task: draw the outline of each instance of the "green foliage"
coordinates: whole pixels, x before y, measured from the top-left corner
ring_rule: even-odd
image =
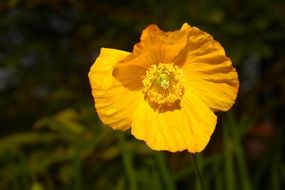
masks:
[[[280,0],[273,1],[251,0],[247,1],[225,0],[211,1],[207,0],[193,1],[184,0],[178,1],[167,0],[123,1],[88,0],[82,1],[71,0],[67,1],[57,0],[48,1],[38,0],[1,0],[0,6],[0,189],[22,190],[85,189],[110,189],[121,190],[130,189],[134,190],[143,189],[171,190],[178,189],[202,189],[190,154],[186,152],[175,153],[157,152],[149,149],[143,142],[136,140],[127,132],[114,131],[102,125],[95,112],[87,74],[101,47],[108,47],[131,51],[133,45],[138,41],[141,32],[148,24],[155,23],[165,30],[175,30],[185,22],[209,32],[221,43],[237,68],[241,84],[237,102],[231,112],[224,114],[218,114],[220,119],[211,141],[203,153],[197,154],[194,159],[204,178],[206,189],[229,190],[281,190],[285,184],[284,138],[285,56],[284,47],[285,41],[284,2]]]

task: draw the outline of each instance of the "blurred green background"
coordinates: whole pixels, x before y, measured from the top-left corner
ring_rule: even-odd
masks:
[[[207,189],[228,190],[283,190],[285,184],[284,133],[285,121],[285,2],[281,0],[219,0],[215,1],[205,0],[194,1],[186,0],[145,0],[139,1],[120,0],[0,0],[0,190],[77,190],[81,189],[148,190],[201,189],[191,161],[191,155],[187,151],[176,153],[158,152],[150,150],[144,143],[133,138],[129,133],[118,132],[102,126],[95,112],[87,74],[98,54],[101,47],[107,47],[130,51],[139,38],[142,30],[153,22],[166,31],[179,29],[183,23],[187,22],[211,34],[222,44],[238,71],[241,85],[237,101],[233,108],[228,113],[218,113],[219,121],[209,144],[203,152],[194,156],[205,179]]]

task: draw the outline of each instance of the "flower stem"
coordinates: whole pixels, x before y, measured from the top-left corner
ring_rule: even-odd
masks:
[[[130,189],[132,190],[136,190],[138,189],[137,187],[135,175],[135,172],[132,165],[132,156],[128,148],[127,149],[126,141],[124,135],[124,134],[119,133],[118,136],[120,146],[122,153],[123,164],[125,169],[126,174],[130,185]]]
[[[200,185],[202,190],[206,190],[206,184],[203,176],[202,173],[201,173],[197,163],[195,155],[192,155],[191,153],[191,158],[194,168],[195,173],[198,178]]]
[[[162,152],[157,152],[155,153],[154,154],[156,161],[157,159],[157,164],[160,171],[161,175],[166,187],[165,186],[166,190],[174,190],[176,189],[175,186],[173,179],[173,178],[170,173],[166,166],[165,158],[165,154]]]

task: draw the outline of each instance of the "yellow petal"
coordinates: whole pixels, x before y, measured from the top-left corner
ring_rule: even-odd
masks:
[[[182,100],[180,109],[176,109],[172,111],[162,112],[157,112],[153,110],[145,100],[141,97],[136,107],[135,107],[133,116],[132,133],[135,137],[146,142],[147,145],[156,150],[167,150],[173,152],[187,150],[193,153],[202,151],[208,143],[216,124],[216,117],[206,104],[190,91],[186,91]]]
[[[92,90],[92,94],[94,98],[95,102],[95,106],[98,114],[103,123],[110,126],[115,129],[126,130],[130,127],[131,123],[130,118],[130,110],[132,106],[128,103],[135,98],[136,93],[131,91],[123,86],[112,74],[114,66],[121,60],[130,54],[126,52],[118,50],[102,48],[100,54],[91,68],[89,74],[89,78]]]
[[[143,32],[141,36],[141,42],[135,45],[133,51],[135,54],[139,54],[149,50],[150,58],[151,56],[154,60],[155,64],[162,63],[166,63],[173,62],[174,59],[182,49],[186,46],[188,39],[189,34],[189,30],[188,29],[189,25],[185,24],[184,24],[180,30],[169,32],[165,32],[161,30],[155,25],[151,25],[146,28]]]
[[[183,49],[187,43],[189,30],[188,29],[188,25],[184,24],[181,30],[176,31],[172,32],[166,32],[162,31],[155,25],[151,25],[146,28],[143,32],[141,36],[141,42],[135,45],[132,54],[131,54],[117,64],[114,70],[114,76],[126,86],[133,89],[137,89],[141,87],[141,82],[145,74],[147,69],[152,65],[162,63],[169,63],[173,62],[175,58],[179,53]]]
[[[191,33],[187,47],[183,51],[183,55],[180,55],[180,61],[184,60],[178,64],[182,65],[182,69],[184,72],[185,81],[185,85],[194,93],[200,98],[212,109],[216,111],[219,110],[225,111],[229,109],[235,101],[237,94],[239,86],[238,76],[236,71],[233,67],[230,59],[226,57],[223,47],[208,34],[194,27],[191,28]]]

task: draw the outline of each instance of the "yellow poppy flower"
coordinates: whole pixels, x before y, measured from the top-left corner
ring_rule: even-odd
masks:
[[[156,150],[167,150],[173,152],[187,150],[192,153],[202,151],[208,143],[216,125],[217,118],[214,111],[226,111],[232,106],[236,98],[239,86],[238,75],[230,60],[225,54],[223,47],[207,33],[185,23],[180,30],[172,32],[161,31],[156,25],[150,25],[143,31],[140,42],[135,45],[132,53],[114,49],[102,48],[100,54],[91,68],[89,74],[96,110],[103,123],[115,129],[124,130],[131,128],[131,133],[138,139],[145,141],[148,146]]]

